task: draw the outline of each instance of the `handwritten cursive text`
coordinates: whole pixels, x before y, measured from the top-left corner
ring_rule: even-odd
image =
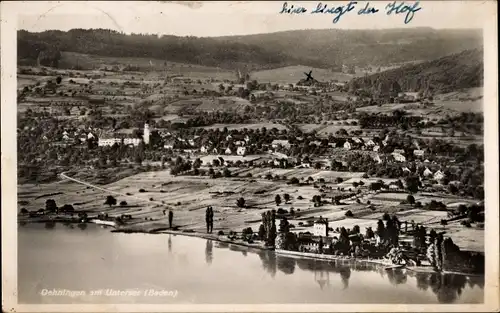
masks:
[[[412,5],[408,5],[403,2],[399,3],[398,5],[396,1],[393,2],[386,5],[387,15],[393,14],[391,13],[398,14],[406,13],[405,20],[404,19],[405,24],[407,24],[413,19],[415,12],[416,12],[422,9],[419,5],[419,1],[417,1]]]
[[[335,18],[333,19],[333,23],[337,23],[344,14],[351,11],[355,8],[356,1],[350,1],[348,5],[328,8],[328,5],[326,4],[321,3],[321,2],[317,4],[317,6],[315,10],[311,11],[312,14],[318,13],[331,14],[336,14]]]

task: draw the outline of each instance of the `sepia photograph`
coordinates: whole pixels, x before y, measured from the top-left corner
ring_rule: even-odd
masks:
[[[3,310],[19,312],[100,311],[381,311],[412,310],[461,311],[498,310],[498,81],[496,1],[364,1],[296,2],[274,1],[155,1],[9,2],[2,2],[2,258]]]

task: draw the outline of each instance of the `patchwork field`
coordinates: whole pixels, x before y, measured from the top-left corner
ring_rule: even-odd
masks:
[[[256,232],[260,224],[261,214],[266,210],[283,208],[288,211],[293,208],[296,213],[290,220],[296,231],[312,230],[305,226],[308,220],[315,220],[321,216],[329,218],[331,228],[360,226],[362,233],[368,227],[376,227],[377,220],[386,212],[399,215],[400,220],[413,221],[434,227],[441,227],[438,222],[446,216],[446,212],[427,211],[400,204],[401,200],[406,198],[406,193],[385,193],[379,194],[370,192],[364,187],[358,187],[361,191],[355,198],[343,200],[341,205],[332,205],[329,194],[346,183],[337,184],[333,181],[339,176],[347,180],[359,180],[363,173],[334,172],[309,169],[248,169],[229,168],[238,177],[213,179],[206,177],[171,176],[168,171],[141,173],[104,186],[105,191],[85,186],[72,181],[64,180],[49,184],[31,185],[20,185],[18,191],[19,209],[24,208],[31,210],[43,208],[47,199],[54,199],[58,205],[72,204],[76,211],[83,210],[96,213],[102,212],[114,216],[129,214],[133,215],[132,223],[126,226],[130,230],[150,231],[167,227],[168,223],[164,210],[171,208],[174,213],[174,225],[186,229],[203,232],[205,227],[204,215],[206,206],[213,206],[215,214],[214,231],[239,231],[249,226]],[[444,229],[460,247],[472,250],[484,250],[482,229],[467,229],[457,223],[452,223]],[[325,179],[325,187],[330,187],[332,191],[321,191],[312,184],[288,185],[286,180],[268,180],[263,178],[269,173],[274,176],[296,177],[303,182],[310,176],[316,181],[320,178]],[[436,199],[452,205],[462,202],[473,202],[451,197],[440,197],[435,195],[417,194],[416,199],[423,202]],[[321,207],[315,207],[312,201],[313,196],[322,194],[325,202]],[[117,200],[117,206],[103,205],[107,195],[113,195]],[[245,198],[245,208],[238,207],[236,203],[239,198]],[[348,209],[353,213],[353,217],[347,219],[344,214]],[[286,204],[284,200],[284,193],[290,194],[291,200]],[[276,206],[275,195],[280,195],[282,202]],[[243,178],[248,173],[252,173],[252,178]],[[119,205],[124,200],[126,204]]]
[[[245,128],[248,129],[260,130],[264,127],[269,130],[275,128],[279,130],[289,129],[285,126],[286,125],[276,123],[266,122],[268,123],[264,122],[262,123],[240,124],[216,124],[208,126],[200,127],[198,128],[209,129],[221,129],[226,128],[229,130],[240,130]]]
[[[298,65],[299,66],[291,66],[269,70],[256,71],[251,73],[251,78],[263,82],[268,82],[286,84],[294,84],[305,77],[304,72],[308,72],[312,70],[312,76],[319,81],[327,81],[336,80],[340,82],[345,82],[356,76],[353,75],[321,69]]]
[[[218,68],[172,62],[148,58],[118,58],[101,56],[84,54],[72,52],[62,52],[62,57],[59,63],[61,68],[72,68],[78,66],[84,69],[98,69],[106,67],[130,65],[138,67],[142,70],[155,72],[162,69],[166,75],[180,75],[191,78],[209,79],[215,77],[219,79],[234,79],[236,73]]]

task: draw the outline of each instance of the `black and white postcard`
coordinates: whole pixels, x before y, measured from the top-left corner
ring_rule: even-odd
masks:
[[[248,311],[286,312],[493,311],[499,310],[499,272],[497,6],[495,1],[332,1],[328,2],[256,1],[32,1],[1,2],[2,146],[2,309],[6,312],[73,312]]]

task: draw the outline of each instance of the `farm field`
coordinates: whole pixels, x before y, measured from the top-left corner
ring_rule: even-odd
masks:
[[[132,58],[122,57],[118,58],[84,54],[73,52],[62,52],[62,58],[60,62],[60,68],[72,68],[78,66],[84,69],[98,69],[106,67],[111,67],[115,65],[122,66],[129,65],[138,67],[142,70],[156,72],[161,68],[166,75],[181,75],[185,77],[200,79],[206,79],[216,77],[221,80],[226,79],[234,79],[235,73],[233,72],[213,67],[209,67],[197,65],[185,64],[167,61],[165,66],[164,64],[165,60],[159,60],[148,58]]]
[[[269,70],[258,71],[251,73],[251,77],[261,82],[268,82],[286,84],[294,84],[305,77],[304,72],[308,72],[311,70],[313,71],[312,75],[316,80],[321,81],[327,81],[336,80],[342,82],[349,80],[356,75],[352,75],[338,72],[333,72],[328,70],[322,69],[312,68],[305,66],[297,65],[299,66],[291,66]]]
[[[427,211],[398,204],[407,195],[403,193],[391,193],[373,194],[362,192],[359,197],[362,203],[347,199],[343,205],[324,204],[320,207],[315,207],[311,200],[314,195],[319,195],[320,191],[311,184],[297,185],[289,185],[284,181],[269,180],[261,178],[269,173],[287,177],[297,177],[300,181],[312,176],[314,180],[325,178],[325,184],[334,190],[344,185],[333,183],[335,177],[342,177],[346,180],[359,179],[363,173],[334,172],[309,169],[265,169],[255,168],[249,170],[230,168],[231,172],[239,172],[238,177],[213,179],[206,177],[182,176],[171,176],[168,171],[146,172],[131,176],[110,184],[102,186],[107,192],[64,180],[53,183],[36,185],[31,184],[19,185],[18,192],[18,200],[23,203],[22,207],[31,210],[43,208],[47,199],[54,199],[58,205],[72,204],[76,211],[83,210],[96,213],[108,213],[111,217],[130,213],[133,217],[132,223],[126,226],[129,230],[149,231],[166,227],[168,220],[162,211],[170,207],[174,212],[174,224],[184,229],[203,232],[205,226],[204,215],[206,206],[213,206],[215,214],[214,231],[240,231],[244,228],[251,227],[256,231],[260,225],[261,213],[267,210],[280,208],[288,210],[292,207],[297,214],[289,220],[296,226],[296,231],[305,231],[310,228],[298,225],[322,216],[329,219],[331,228],[342,227],[351,228],[355,225],[359,225],[363,233],[367,227],[376,227],[377,220],[386,212],[398,215],[400,220],[404,220],[439,226],[440,219],[446,216],[446,212]],[[457,223],[450,223],[445,230],[461,248],[477,251],[483,249],[481,238],[483,230],[467,229]],[[440,200],[452,205],[462,202],[470,203],[473,201],[450,197],[443,197],[426,194],[417,195],[417,201]],[[125,200],[127,205],[104,206],[106,196],[111,194],[116,198],[118,203]],[[276,205],[274,197],[278,194],[282,197],[287,192],[291,197],[290,202]],[[236,200],[241,197],[245,199],[246,208],[241,208],[236,205]],[[349,209],[353,214],[353,218],[346,218],[345,213]],[[242,178],[248,173],[252,173],[252,178]],[[369,199],[372,203],[370,208],[366,203]]]
[[[222,130],[222,129],[226,128],[229,130],[240,130],[245,128],[248,129],[260,130],[264,127],[269,130],[275,128],[279,130],[288,129],[285,125],[276,123],[268,122],[264,122],[260,123],[240,124],[216,124],[208,126],[200,127],[197,128],[210,129],[218,129]]]

